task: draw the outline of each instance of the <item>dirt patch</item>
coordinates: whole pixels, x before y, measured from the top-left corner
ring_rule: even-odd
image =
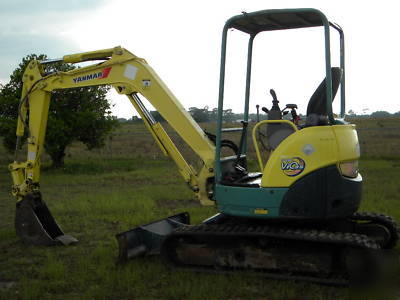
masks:
[[[156,202],[157,206],[162,207],[173,209],[181,206],[190,207],[199,207],[201,206],[200,202],[196,199],[158,199],[160,200],[156,200]]]
[[[15,281],[4,281],[0,280],[0,291],[3,290],[7,290],[11,288],[17,284]]]

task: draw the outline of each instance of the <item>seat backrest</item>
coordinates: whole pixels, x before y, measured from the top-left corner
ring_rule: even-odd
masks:
[[[311,97],[308,104],[307,109],[307,116],[313,114],[325,116],[327,115],[326,96],[327,98],[326,87],[326,77],[320,84],[315,91]],[[341,68],[337,67],[331,67],[332,81],[332,102],[335,97],[339,87],[343,73]]]

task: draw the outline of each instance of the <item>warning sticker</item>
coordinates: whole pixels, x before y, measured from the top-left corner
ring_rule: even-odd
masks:
[[[124,72],[124,76],[132,80],[134,80],[136,77],[137,72],[138,68],[132,65],[127,65]]]

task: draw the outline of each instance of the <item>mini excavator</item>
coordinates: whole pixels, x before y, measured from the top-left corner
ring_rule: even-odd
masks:
[[[355,125],[344,122],[345,104],[345,59],[343,30],[336,24],[329,22],[324,14],[315,9],[279,9],[246,13],[230,18],[223,27],[219,89],[218,114],[215,135],[202,130],[146,61],[120,47],[69,55],[57,60],[31,61],[23,76],[23,87],[17,129],[17,149],[24,134],[28,134],[27,159],[23,162],[14,161],[10,166],[13,181],[12,194],[17,198],[15,224],[17,233],[24,242],[39,245],[70,244],[78,241],[62,231],[43,200],[40,190],[40,166],[51,94],[54,90],[111,84],[119,94],[126,95],[140,116],[163,153],[171,157],[185,181],[203,205],[216,205],[219,213],[196,225],[190,225],[189,214],[184,212],[116,235],[119,245],[119,260],[123,261],[141,255],[160,254],[171,264],[177,267],[219,271],[244,270],[259,271],[272,278],[303,280],[331,284],[347,284],[360,266],[369,266],[375,261],[372,256],[395,247],[399,238],[398,227],[391,217],[376,213],[357,212],[361,199],[362,178],[358,171],[359,144]],[[289,104],[281,111],[275,91],[271,90],[272,109],[263,108],[269,119],[257,123],[250,133],[249,112],[253,43],[259,32],[320,27],[324,31],[325,46],[324,50],[326,76],[309,100],[305,124],[299,124],[295,104]],[[234,128],[223,128],[224,87],[227,38],[231,28],[248,34],[248,54],[244,101],[244,119],[241,126]],[[202,167],[198,171],[186,161],[159,122],[156,122],[143,103],[141,97],[145,97],[201,159]],[[77,63],[97,60],[102,61],[66,72],[44,73],[44,65],[54,62]],[[331,67],[330,30],[337,32],[340,40],[340,67]],[[247,166],[247,140],[252,138],[260,171],[250,173]],[[332,113],[332,103],[340,85],[341,119]],[[238,132],[241,137],[238,145],[222,136],[227,132]],[[264,162],[259,147],[260,141],[271,151],[268,160]],[[234,151],[234,155],[224,156],[221,150],[226,147]],[[290,110],[292,121],[281,117]]]

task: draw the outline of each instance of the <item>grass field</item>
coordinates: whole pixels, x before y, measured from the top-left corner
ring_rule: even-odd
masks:
[[[192,299],[329,299],[347,298],[351,296],[348,289],[321,286],[307,283],[286,282],[271,280],[245,273],[239,273],[231,276],[195,273],[167,268],[158,257],[136,259],[123,266],[115,266],[118,249],[114,235],[140,224],[183,211],[191,213],[192,223],[197,223],[215,213],[214,208],[200,206],[177,172],[172,162],[161,154],[142,125],[124,125],[111,137],[103,149],[88,152],[79,144],[74,144],[68,151],[65,168],[61,170],[46,169],[43,173],[41,185],[44,199],[64,231],[79,239],[79,244],[69,247],[35,247],[22,244],[15,234],[13,221],[15,209],[15,201],[8,192],[11,182],[6,166],[13,158],[0,147],[0,299],[141,299],[145,298]],[[400,222],[400,188],[399,184],[400,166],[400,119],[358,121],[360,141],[364,157],[361,161],[361,169],[364,179],[364,185],[362,210],[375,211],[390,214]],[[191,158],[192,152],[185,147],[183,152]],[[45,168],[48,161],[45,157]],[[176,139],[179,146],[181,141]]]

